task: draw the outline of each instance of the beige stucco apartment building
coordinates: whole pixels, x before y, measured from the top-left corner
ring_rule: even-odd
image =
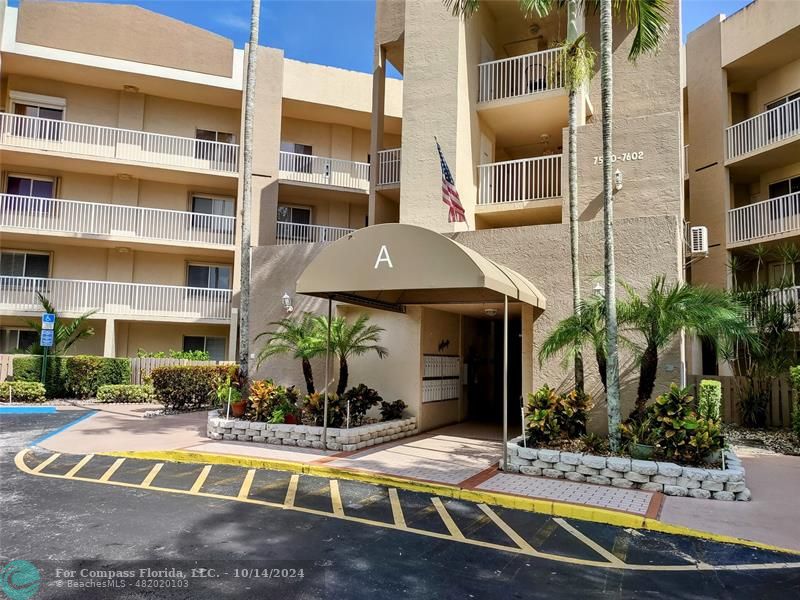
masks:
[[[389,359],[366,356],[352,361],[350,381],[374,386],[388,400],[403,399],[423,430],[465,419],[497,421],[502,413],[504,299],[509,301],[508,407],[512,422],[519,421],[519,398],[539,385],[568,386],[572,375],[556,360],[539,365],[538,348],[555,323],[572,312],[566,173],[567,98],[561,62],[552,47],[566,36],[566,14],[522,18],[516,2],[486,0],[471,21],[460,21],[435,0],[377,0],[373,76],[286,60],[279,50],[259,46],[255,118],[251,338],[285,315],[285,294],[296,314],[326,311],[329,297],[337,314],[367,313],[383,328]],[[64,314],[73,315],[94,307],[96,335],[82,346],[83,351],[127,356],[138,351],[201,346],[233,359],[236,346],[242,85],[245,53],[219,36],[132,6],[22,1],[20,10],[4,7],[0,61],[3,275],[0,299],[4,352],[24,336],[23,318],[40,314],[30,290],[45,290]],[[615,196],[618,277],[638,289],[662,273],[672,282],[683,278],[685,257],[680,8],[676,0],[662,51],[631,64],[626,58],[634,35],[621,19],[614,29],[615,168],[623,181]],[[601,140],[599,76],[580,93],[578,144],[582,295],[594,294],[603,272]],[[467,224],[448,224],[434,135],[441,145],[466,210]],[[256,375],[301,384],[299,365],[287,356],[253,367]],[[685,374],[683,344],[679,339],[660,361],[659,387]],[[602,390],[591,355],[587,357],[590,392],[598,398],[596,429],[604,428]],[[622,367],[625,404],[632,404],[635,386],[634,359],[625,353]],[[592,12],[578,21],[593,46],[599,48],[599,18]],[[402,74],[402,81],[385,77],[389,62]],[[318,384],[324,370],[315,364]]]
[[[687,218],[692,224],[708,227],[709,255],[691,265],[689,275],[693,283],[706,283],[723,289],[757,284],[778,287],[785,274],[783,247],[800,244],[800,11],[796,2],[777,0],[757,0],[730,16],[719,15],[688,35],[686,47],[686,106],[685,137],[687,145],[686,189],[688,202]],[[691,370],[696,373],[715,373],[717,368],[711,348],[692,347]],[[786,276],[798,270],[798,256],[789,259]],[[782,292],[798,299],[796,286]],[[756,255],[765,250],[759,267]]]

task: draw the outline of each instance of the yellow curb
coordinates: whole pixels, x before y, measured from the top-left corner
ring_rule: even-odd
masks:
[[[185,463],[215,464],[286,471],[320,477],[364,482],[456,499],[543,514],[622,527],[697,538],[717,542],[734,544],[764,550],[800,555],[800,551],[731,536],[718,534],[667,523],[654,519],[623,512],[587,506],[519,496],[497,492],[472,489],[465,489],[450,485],[408,479],[396,476],[358,471],[342,468],[273,459],[264,459],[245,456],[175,450],[171,451],[127,451],[96,453],[107,456]]]

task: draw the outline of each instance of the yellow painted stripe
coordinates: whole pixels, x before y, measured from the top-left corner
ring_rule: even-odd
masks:
[[[199,492],[206,480],[212,468],[212,465],[205,465],[199,474],[197,478],[194,483],[190,489],[191,493],[195,493]]]
[[[81,459],[77,464],[64,475],[65,478],[71,478],[78,473],[81,468],[85,465],[93,458],[94,454],[88,454]]]
[[[39,473],[45,468],[59,457],[61,453],[55,453],[49,457],[32,469],[31,473]]]
[[[256,470],[254,469],[249,469],[246,473],[245,477],[240,489],[237,499],[247,499],[249,495],[255,474]]]
[[[140,487],[146,488],[150,486],[150,485],[163,467],[165,463],[159,463],[154,465],[148,474],[142,482]]]
[[[601,546],[571,525],[560,518],[555,518],[552,520],[597,553],[602,556],[611,563],[617,565],[624,565],[623,561],[606,549]]]
[[[330,480],[330,489],[332,504],[333,513],[339,517],[344,517],[344,512],[339,486],[339,482],[336,480]]]
[[[289,485],[287,491],[283,506],[288,508],[289,507],[293,507],[294,505],[297,489],[299,481],[299,474],[293,474],[290,479]]]
[[[521,549],[534,554],[538,553],[534,548],[515,531],[504,521],[486,504],[479,504],[478,506],[494,523],[499,528]]]
[[[398,492],[396,488],[389,488],[388,493],[391,506],[394,523],[398,528],[405,528],[406,524],[399,498]]]
[[[438,513],[448,530],[451,536],[458,539],[464,539],[464,536],[444,506],[440,498],[436,497],[432,497],[431,500]]]
[[[126,459],[124,458],[119,458],[112,464],[100,478],[99,481],[103,482],[107,482],[120,467]]]

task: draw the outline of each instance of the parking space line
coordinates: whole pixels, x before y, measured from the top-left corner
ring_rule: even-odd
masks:
[[[197,478],[194,483],[190,489],[191,493],[195,493],[199,492],[206,480],[211,470],[212,465],[205,465],[199,474]]]
[[[113,463],[99,479],[100,482],[108,482],[115,472],[116,472],[126,459],[124,458],[119,458]]]
[[[286,508],[290,508],[294,507],[295,498],[299,481],[299,474],[293,474],[290,479],[289,484],[283,506]]]
[[[607,550],[565,521],[561,518],[554,517],[553,521],[577,538],[587,546],[603,557],[611,563],[617,565],[624,565],[625,563],[612,553]]]
[[[94,456],[94,454],[88,454],[81,459],[77,464],[64,475],[65,478],[71,478],[78,473],[80,469],[88,463]]]
[[[396,488],[389,488],[388,491],[393,518],[395,526],[402,528],[406,528],[406,524],[399,498],[398,492]]]
[[[148,488],[163,467],[165,463],[159,463],[154,465],[148,474],[140,485],[144,488]]]
[[[503,520],[486,504],[478,504],[478,508],[484,512],[488,518],[510,538],[520,549],[534,554],[538,554],[538,552]]]
[[[56,453],[49,457],[32,469],[32,473],[39,473],[50,464],[58,458],[62,454]]]
[[[440,498],[435,496],[430,499],[448,530],[451,536],[458,539],[465,539],[465,537],[445,508]]]
[[[339,517],[343,517],[344,513],[339,486],[339,482],[336,480],[330,480],[330,489],[333,513]]]
[[[239,499],[247,499],[252,485],[256,470],[254,469],[249,469],[246,473],[245,477],[237,497]]]

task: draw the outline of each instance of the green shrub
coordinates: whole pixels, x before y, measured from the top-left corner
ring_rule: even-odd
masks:
[[[793,403],[792,410],[792,415],[791,424],[792,430],[798,442],[800,443],[800,400],[795,399]]]
[[[719,420],[721,416],[722,387],[721,382],[714,380],[704,380],[699,383],[698,404],[698,412],[699,416],[706,419]]]
[[[166,352],[161,351],[157,352],[149,352],[139,348],[137,351],[137,358],[162,358],[181,359],[197,361],[210,361],[210,356],[208,352],[202,350],[182,351],[178,351],[170,349]]]
[[[68,395],[65,388],[66,370],[66,357],[54,357],[47,358],[47,371],[44,384],[47,398],[62,398]],[[41,382],[42,356],[14,356],[13,361],[14,381]]]
[[[297,402],[299,398],[299,394],[293,386],[287,388],[268,380],[256,380],[251,383],[247,409],[245,416],[250,421],[267,421],[271,423],[283,423],[286,415],[299,413]]]
[[[794,433],[800,443],[800,366],[790,367],[790,380],[794,398],[792,405],[792,413],[791,426]]]
[[[345,421],[347,425],[347,413],[349,405],[349,426],[352,427],[362,425],[367,412],[373,407],[384,401],[377,391],[363,384],[359,385],[348,390],[344,395]]]
[[[380,411],[383,422],[401,419],[404,411],[407,406],[401,399],[399,399],[391,403],[382,400]]]
[[[38,382],[20,381],[0,382],[0,402],[20,402],[33,403],[44,402],[46,399],[46,393],[45,386]]]
[[[99,387],[106,385],[121,385],[130,384],[131,371],[129,358],[113,358],[83,355],[66,357],[66,377],[64,386],[68,395],[78,398],[86,398],[96,396]]]
[[[590,397],[574,390],[566,395],[559,394],[549,386],[545,385],[534,393],[528,395],[527,418],[527,430],[529,439],[532,443],[549,442],[559,438],[576,438],[582,436],[586,430],[587,413],[591,407]]]
[[[318,392],[304,396],[302,411],[303,419],[303,423],[309,425],[322,426],[324,419],[324,394]],[[346,417],[343,399],[337,393],[332,392],[328,394],[328,426],[338,428],[343,426]]]
[[[122,384],[115,384],[113,385],[103,385],[98,388],[96,398],[98,402],[117,403],[140,403],[151,402],[156,398],[152,386],[146,385]]]
[[[165,409],[178,411],[194,409],[209,405],[214,399],[219,382],[237,371],[237,367],[233,365],[223,366],[197,366],[177,366],[159,367],[152,370],[151,375],[153,387],[158,401],[165,405]]]

